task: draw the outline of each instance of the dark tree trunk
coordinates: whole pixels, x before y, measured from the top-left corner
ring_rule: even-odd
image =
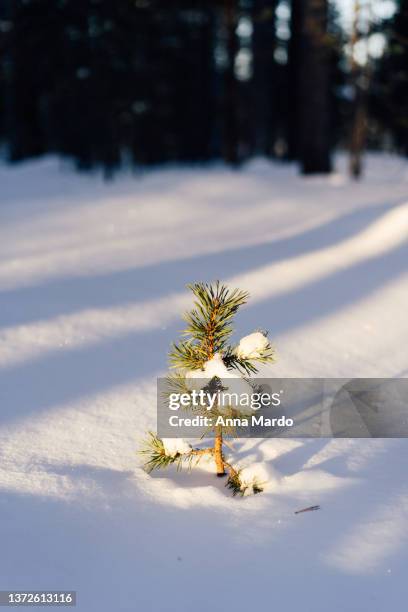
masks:
[[[359,179],[362,173],[362,159],[365,142],[366,128],[366,120],[365,95],[362,89],[356,84],[355,91],[354,105],[351,129],[350,140],[350,153],[349,168],[350,174],[354,179]]]
[[[236,33],[237,21],[237,5],[236,0],[224,0],[224,21],[226,41],[227,65],[224,76],[223,115],[223,158],[228,163],[237,164],[239,160],[238,149],[239,144],[238,129],[238,85],[235,74],[235,60],[238,49],[238,42]]]
[[[294,4],[299,1],[299,5],[301,28],[300,37],[298,114],[299,120],[299,156],[303,174],[322,173],[327,173],[331,171],[330,152],[330,48],[327,31],[327,20],[328,8],[326,0],[294,0]]]
[[[303,0],[292,0],[291,5],[291,22],[290,24],[291,34],[288,51],[288,76],[289,80],[288,87],[288,148],[287,155],[288,159],[292,161],[300,159],[300,144],[299,140],[300,128],[300,107],[301,103],[300,94],[300,68],[302,20],[303,15],[302,6]]]
[[[360,39],[359,26],[360,2],[356,0],[354,6],[354,20],[350,43],[351,53],[351,76],[354,93],[351,127],[350,132],[350,154],[349,167],[350,175],[355,179],[359,179],[362,173],[362,158],[365,142],[366,124],[367,120],[366,115],[366,90],[368,83],[368,69],[367,71],[368,59],[365,68],[360,67],[355,59],[355,48]]]
[[[276,80],[274,54],[276,44],[275,21],[276,0],[254,0],[252,17],[253,23],[253,35],[252,42],[254,71],[252,80],[253,102],[252,112],[253,120],[253,152],[265,155],[271,155],[273,148],[277,118],[276,113]]]

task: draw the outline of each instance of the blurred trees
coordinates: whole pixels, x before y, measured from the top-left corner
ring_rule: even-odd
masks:
[[[408,0],[397,0],[395,16],[385,22],[385,33],[387,37],[388,43],[385,53],[378,63],[375,69],[375,82],[371,98],[373,114],[381,124],[384,131],[390,136],[398,151],[408,156]]]
[[[157,163],[168,160],[206,160],[216,155],[213,124],[216,82],[213,56],[215,29],[215,16],[209,2],[170,3],[165,0],[127,2],[114,2],[110,0],[34,0],[27,2],[10,2],[7,10],[3,8],[2,23],[10,24],[2,39],[3,55],[1,79],[6,102],[2,117],[2,131],[12,161],[49,151],[56,151],[73,156],[82,168],[102,163],[109,170],[125,160],[145,164]]]
[[[201,162],[219,158],[236,165],[250,156],[260,154],[286,160],[298,160],[304,173],[329,172],[332,148],[349,142],[351,111],[346,94],[346,37],[334,5],[327,0],[52,0],[3,0],[0,6],[0,137],[9,160],[15,161],[53,151],[74,157],[79,167],[103,166],[108,173],[123,164],[153,164],[169,161]],[[391,33],[388,51],[377,67],[378,86],[371,105],[384,131],[390,130],[398,147],[408,153],[406,113],[407,89],[407,0],[401,0],[395,17],[387,24]],[[393,109],[392,117],[386,115],[389,102]],[[385,78],[392,71],[392,79]]]

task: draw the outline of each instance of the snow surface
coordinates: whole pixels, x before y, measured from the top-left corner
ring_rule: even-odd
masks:
[[[146,430],[155,426],[155,378],[165,372],[167,348],[183,326],[179,314],[191,304],[186,282],[219,279],[251,292],[252,300],[238,315],[235,341],[258,328],[267,328],[278,353],[278,363],[262,370],[263,375],[300,377],[408,376],[408,164],[399,158],[372,156],[361,183],[350,182],[339,159],[339,172],[329,177],[299,178],[294,168],[256,159],[237,172],[216,165],[205,169],[169,168],[134,175],[123,173],[115,182],[106,183],[97,175],[79,175],[53,157],[0,170],[0,400],[0,589],[77,589],[79,611],[90,612],[232,609],[236,612],[252,609],[325,612],[403,610],[405,597],[408,532],[407,440],[250,440],[234,442],[231,459],[252,474],[255,463],[269,479],[265,494],[233,500],[209,462],[190,473],[171,470],[149,476],[141,468],[136,451]],[[294,510],[318,503],[322,510],[294,516]]]

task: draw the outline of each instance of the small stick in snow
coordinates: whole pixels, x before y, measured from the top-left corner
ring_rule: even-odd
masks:
[[[314,505],[316,506],[312,506],[296,511],[295,510],[295,514],[297,514],[305,512],[313,511],[318,510],[320,509],[320,505]]]

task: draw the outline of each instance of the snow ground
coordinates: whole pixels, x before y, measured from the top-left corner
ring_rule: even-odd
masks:
[[[78,175],[53,158],[0,169],[0,403],[0,589],[77,589],[79,610],[89,612],[186,610],[263,609],[344,612],[401,610],[406,593],[408,526],[407,440],[250,440],[234,443],[241,466],[260,463],[270,476],[266,493],[242,500],[232,499],[207,464],[189,474],[169,471],[150,476],[142,472],[136,450],[144,434],[155,422],[155,378],[165,371],[167,348],[182,326],[179,313],[191,304],[185,283],[217,278],[250,291],[253,298],[237,318],[237,338],[259,327],[268,328],[279,355],[278,363],[262,371],[262,375],[303,377],[408,376],[408,163],[395,157],[371,156],[364,181],[350,183],[341,167],[333,176],[301,179],[292,168],[255,160],[236,173],[219,165],[205,169],[169,168],[136,175],[124,174],[108,185],[96,175]],[[318,503],[322,510],[294,516],[294,510]]]

